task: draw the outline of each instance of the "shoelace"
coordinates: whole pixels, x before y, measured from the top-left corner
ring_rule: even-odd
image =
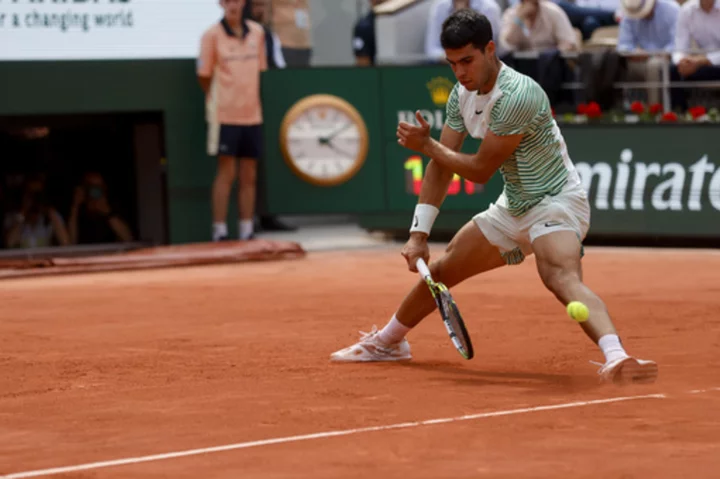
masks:
[[[589,363],[593,364],[594,365],[598,366],[601,368],[596,372],[599,374],[600,374],[602,370],[605,365],[605,364],[590,360]]]

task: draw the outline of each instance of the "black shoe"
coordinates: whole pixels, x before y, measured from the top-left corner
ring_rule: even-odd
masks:
[[[284,223],[279,220],[274,216],[264,216],[259,218],[259,225],[262,230],[267,231],[294,231],[298,229],[294,226],[288,225]]]

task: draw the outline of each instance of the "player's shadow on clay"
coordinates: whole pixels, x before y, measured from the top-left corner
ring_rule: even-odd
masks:
[[[592,373],[583,376],[560,374],[553,374],[523,371],[499,371],[477,370],[459,366],[449,362],[413,362],[400,362],[396,364],[411,369],[443,374],[432,379],[451,381],[457,384],[477,387],[490,386],[512,387],[532,390],[546,394],[550,391],[562,393],[586,391],[600,387],[598,380]]]

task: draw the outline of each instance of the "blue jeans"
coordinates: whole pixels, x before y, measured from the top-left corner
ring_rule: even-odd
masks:
[[[583,40],[588,40],[596,29],[602,26],[610,26],[617,25],[613,11],[596,8],[591,8],[581,7],[564,0],[552,0],[563,9],[568,16],[573,27],[577,28],[582,32]]]

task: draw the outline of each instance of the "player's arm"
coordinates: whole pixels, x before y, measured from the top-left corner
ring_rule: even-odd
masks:
[[[439,208],[446,196],[448,188],[453,176],[453,172],[432,159],[432,157],[426,169],[410,229],[411,237],[423,240],[427,239],[435,219],[439,213]],[[456,85],[451,92],[446,107],[446,120],[442,130],[439,143],[451,151],[459,151],[467,134],[463,118],[460,112],[458,85]],[[420,115],[420,121],[426,125],[421,129],[426,137],[430,139],[430,128]],[[403,126],[408,124],[402,121],[398,128],[398,137]],[[409,266],[413,270],[414,262]]]
[[[197,68],[196,72],[200,86],[205,94],[206,96],[211,86],[217,57],[215,40],[210,32],[206,32],[203,36],[201,40],[199,56],[197,62]]]
[[[426,169],[419,196],[418,203],[423,204],[430,204],[439,209],[445,198],[451,181],[454,174],[452,170],[446,168],[432,159],[432,155],[430,155],[431,159]],[[445,125],[440,136],[439,144],[451,151],[456,152],[461,149],[467,133],[455,131],[447,125]]]
[[[488,131],[477,152],[472,154],[466,154],[451,150],[446,146],[432,139],[428,141],[422,153],[431,157],[444,168],[476,183],[486,184],[495,172],[512,154],[516,150],[523,138],[523,134],[500,136]]]

